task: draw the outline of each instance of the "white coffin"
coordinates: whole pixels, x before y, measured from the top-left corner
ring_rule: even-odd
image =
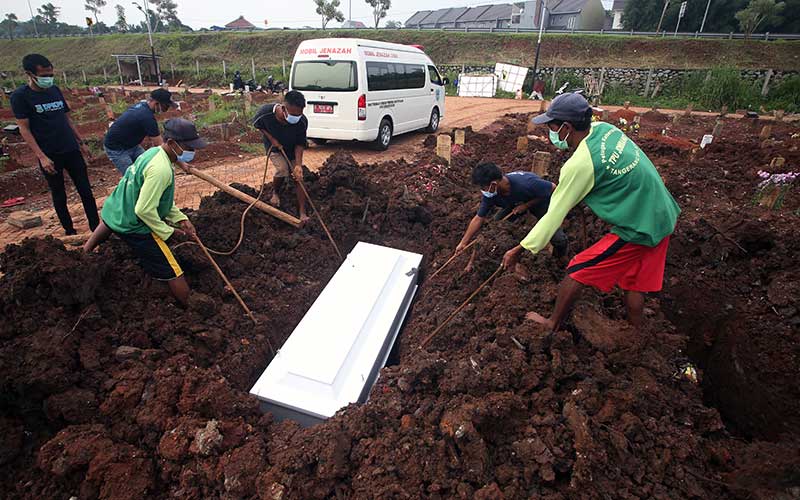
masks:
[[[278,419],[290,418],[308,426],[322,421],[350,403],[365,401],[381,367],[385,364],[417,288],[417,275],[422,255],[359,241],[250,391],[261,403],[261,410],[271,412]]]
[[[463,97],[494,97],[497,86],[497,79],[495,75],[470,75],[462,74],[459,76],[458,89],[458,96]]]

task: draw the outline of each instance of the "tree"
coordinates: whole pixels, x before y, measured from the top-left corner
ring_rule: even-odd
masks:
[[[329,21],[334,19],[339,22],[343,22],[345,18],[343,13],[338,8],[340,5],[340,0],[330,0],[329,2],[325,0],[314,0],[317,7],[315,12],[322,17],[322,29],[325,30]]]
[[[398,29],[402,28],[402,22],[392,20],[385,22],[385,28],[392,29]]]
[[[5,22],[7,26],[10,38],[13,39],[13,34],[15,29],[18,24],[18,17],[13,13],[9,13],[5,15]]]
[[[55,25],[58,21],[58,17],[60,13],[60,8],[55,6],[51,3],[46,3],[37,9],[39,17],[44,24],[51,25]]]
[[[163,24],[166,27],[171,31],[184,28],[184,26],[177,16],[177,3],[172,0],[149,0],[156,7],[157,15],[157,20],[155,25],[153,25],[153,30],[157,31],[159,25]]]
[[[664,6],[664,0],[628,0],[625,6],[622,22],[625,30],[646,31],[655,31]],[[744,8],[749,0],[712,0],[710,6],[704,30],[708,32],[719,32],[724,33],[739,30],[738,24],[734,16],[735,12]],[[687,3],[686,13],[680,24],[681,31],[692,32],[699,30],[708,0],[694,0]],[[661,29],[668,31],[676,26],[680,9],[681,0],[670,0]]]
[[[775,3],[775,0],[751,0],[746,8],[737,12],[735,16],[739,23],[742,30],[748,39],[761,23],[778,23],[782,20],[779,15],[783,10],[785,6],[784,2]]]
[[[128,26],[126,18],[125,8],[122,5],[118,4],[115,7],[117,15],[117,20],[114,26],[118,31],[123,32],[128,31]]]
[[[99,24],[98,14],[102,9],[103,7],[107,5],[107,0],[85,0],[85,10],[93,13],[95,20],[95,24]]]
[[[379,25],[380,20],[386,17],[388,11],[391,6],[391,0],[366,0],[366,3],[372,7],[373,11],[373,16],[375,23],[375,28],[377,29]]]

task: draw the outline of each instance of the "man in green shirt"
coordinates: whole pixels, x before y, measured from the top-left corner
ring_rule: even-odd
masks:
[[[669,236],[673,233],[680,210],[651,161],[621,130],[607,123],[591,121],[592,109],[583,96],[571,93],[559,96],[553,100],[546,113],[537,116],[533,121],[548,126],[550,139],[558,149],[575,151],[562,168],[558,185],[551,198],[549,209],[520,244],[504,254],[503,265],[507,268],[515,267],[524,249],[536,254],[544,248],[571,209],[582,200],[601,219],[612,225],[611,232],[594,245],[577,255],[567,267],[567,276],[561,284],[553,313],[548,319],[535,312],[528,313],[527,318],[556,330],[566,315],[583,285],[590,285],[608,293],[615,285],[625,290],[625,303],[629,321],[635,328],[640,328],[644,303],[644,293],[661,290]]]
[[[174,204],[174,175],[173,164],[180,162],[188,163],[194,159],[195,151],[206,146],[206,141],[200,138],[193,122],[177,117],[167,121],[164,126],[163,144],[145,152],[127,169],[119,184],[105,202],[101,214],[101,222],[83,248],[86,253],[90,252],[113,232],[129,245],[137,256],[143,269],[157,280],[166,281],[172,294],[181,304],[186,305],[190,291],[182,270],[166,242],[173,234],[195,236],[195,230],[191,222]]]

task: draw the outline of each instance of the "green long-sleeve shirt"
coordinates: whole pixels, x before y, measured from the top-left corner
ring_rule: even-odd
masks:
[[[140,156],[128,169],[118,185],[104,203],[101,216],[106,225],[115,232],[141,234],[153,233],[163,240],[167,240],[175,230],[166,223],[175,224],[188,218],[174,205],[174,171],[169,157],[162,147],[158,146],[150,149]]]
[[[592,125],[589,135],[581,142],[572,156],[562,167],[558,185],[552,195],[548,211],[521,242],[521,246],[535,254],[543,249],[560,226],[570,210],[583,200],[598,217],[613,225],[612,232],[625,241],[652,247],[657,245],[663,238],[673,232],[680,209],[664,184],[655,167],[640,148],[619,129],[607,123],[597,122]]]

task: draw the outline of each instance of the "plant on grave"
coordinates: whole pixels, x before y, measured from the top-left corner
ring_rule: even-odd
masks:
[[[755,200],[759,205],[774,209],[781,208],[787,192],[792,188],[795,181],[800,176],[800,172],[777,173],[773,174],[759,170],[758,175],[761,180],[757,186]]]
[[[629,135],[638,134],[640,128],[640,124],[635,121],[630,122],[621,116],[618,121],[617,127],[625,133]]]

